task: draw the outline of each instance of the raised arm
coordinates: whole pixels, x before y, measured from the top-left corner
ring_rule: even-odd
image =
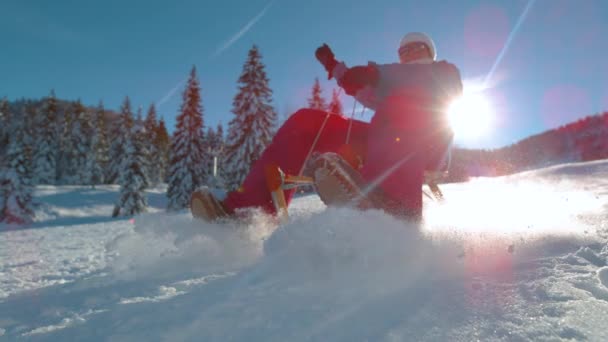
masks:
[[[359,91],[368,86],[373,87],[377,85],[379,78],[379,74],[378,70],[374,64],[369,64],[365,66],[357,66],[349,68],[342,62],[337,61],[331,49],[327,44],[324,44],[316,50],[315,55],[316,57],[328,73],[328,79],[335,78],[337,81],[339,86],[343,88],[348,95],[356,96]]]

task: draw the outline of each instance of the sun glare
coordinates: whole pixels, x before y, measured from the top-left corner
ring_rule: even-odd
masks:
[[[479,92],[465,92],[462,96],[455,100],[450,106],[448,112],[448,116],[451,126],[454,131],[456,138],[460,139],[469,140],[479,138],[490,132],[493,122],[494,115],[491,104],[483,94]]]

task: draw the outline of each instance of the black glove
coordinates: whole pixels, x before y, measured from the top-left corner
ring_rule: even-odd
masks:
[[[341,78],[338,84],[344,89],[347,94],[352,96],[356,95],[357,91],[367,86],[374,86],[378,83],[379,75],[377,68],[372,65],[365,66],[356,66],[348,69]]]
[[[324,44],[318,48],[315,52],[315,56],[324,67],[328,74],[328,79],[332,79],[332,72],[334,68],[338,63],[331,49],[327,44]]]

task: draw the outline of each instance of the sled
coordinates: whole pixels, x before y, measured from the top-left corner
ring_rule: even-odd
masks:
[[[284,191],[297,188],[303,186],[309,186],[314,185],[314,181],[312,177],[306,176],[299,176],[287,174],[275,163],[271,163],[264,167],[267,190],[270,194],[277,217],[280,221],[285,222],[289,217],[288,206]],[[431,194],[424,190],[422,194],[432,200],[442,201],[444,197],[438,185],[435,181],[427,179],[426,183],[429,187]],[[194,199],[200,198],[200,202],[205,202],[204,194],[196,191],[191,195],[191,202],[190,206],[193,216],[197,218],[204,217],[196,212],[201,211],[200,206],[194,203]]]
[[[429,198],[430,198],[437,201],[443,201],[444,197],[444,196],[438,185],[438,184],[433,181],[429,181],[431,182],[427,182],[427,184],[429,187],[433,196],[434,197],[429,196]]]
[[[271,195],[274,207],[280,220],[286,220],[288,217],[288,213],[287,202],[283,191],[307,185],[312,185],[313,181],[312,177],[302,176],[297,176],[285,174],[277,164],[268,164],[265,168],[265,172],[267,188]]]
[[[265,166],[265,172],[267,188],[271,195],[272,201],[278,217],[282,221],[288,219],[289,215],[287,202],[284,194],[284,190],[293,189],[302,186],[311,185],[315,184],[312,177],[290,175],[283,172],[277,164],[270,164]],[[427,184],[430,190],[431,194],[430,194],[423,190],[423,194],[432,200],[440,202],[444,200],[444,196],[438,185],[435,181],[427,180]]]

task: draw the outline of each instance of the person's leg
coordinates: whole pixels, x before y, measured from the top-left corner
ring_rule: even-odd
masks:
[[[422,188],[424,181],[424,163],[419,159],[415,158],[407,162],[399,168],[387,179],[387,183],[380,187],[388,199],[397,199],[396,203],[391,201],[386,210],[396,216],[404,217],[413,220],[422,220],[423,198]],[[398,178],[399,182],[399,189],[392,186]]]
[[[349,128],[349,118],[332,114],[328,115],[325,111],[306,109],[302,109],[293,114],[282,126],[274,137],[271,143],[265,150],[259,160],[254,164],[240,189],[229,193],[223,203],[229,212],[239,208],[252,207],[260,207],[271,214],[276,212],[269,192],[266,185],[265,172],[266,165],[277,164],[286,174],[299,175],[315,141],[318,137],[312,152],[338,152],[345,143],[347,132]],[[350,135],[350,142],[357,153],[362,153],[367,143],[367,132],[368,124],[364,122],[353,120]],[[293,195],[294,190],[285,191],[285,196],[288,203]]]
[[[375,137],[374,141],[370,140],[370,148],[368,152],[368,160],[360,172],[367,185],[364,193],[380,200],[379,208],[385,210],[392,215],[414,219],[420,219],[422,214],[422,188],[424,177],[425,158],[415,147],[418,143],[413,139],[399,139],[387,137]]]
[[[361,171],[362,177],[368,185],[366,190],[370,193],[377,191],[385,200],[382,208],[393,215],[416,219],[422,218],[422,187],[427,157],[423,145],[424,126],[423,119],[426,113],[400,98],[394,97],[378,110],[372,119],[369,130],[368,139],[367,161]]]

